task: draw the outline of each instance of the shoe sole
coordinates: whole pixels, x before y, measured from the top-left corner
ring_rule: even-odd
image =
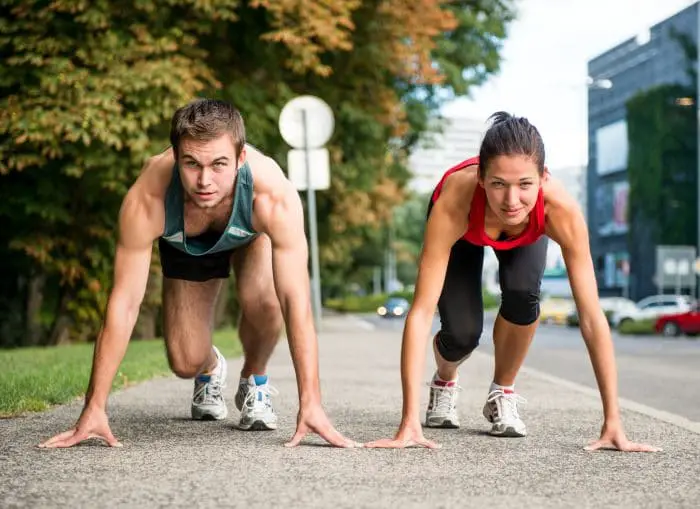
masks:
[[[460,427],[459,423],[456,423],[448,419],[440,422],[434,422],[426,421],[426,427],[431,428],[453,429],[457,429]]]
[[[492,430],[488,433],[492,436],[498,437],[513,438],[521,438],[526,436],[528,434],[525,432],[518,432],[515,428],[508,426],[505,430],[501,431],[496,431]]]
[[[239,429],[246,431],[271,431],[277,429],[277,424],[268,424],[260,420],[255,420],[250,426],[246,426],[239,424]]]
[[[192,419],[193,420],[209,421],[213,421],[222,420],[226,418],[228,414],[227,410],[220,414],[216,414],[209,412],[202,412],[193,410],[191,413]]]

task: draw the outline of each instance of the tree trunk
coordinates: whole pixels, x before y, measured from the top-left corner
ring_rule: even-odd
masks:
[[[44,293],[44,289],[46,278],[44,274],[33,274],[30,279],[27,288],[26,315],[25,316],[26,323],[25,330],[26,345],[31,346],[41,345],[43,329],[40,320],[40,314],[43,302]]]
[[[72,324],[72,321],[68,314],[68,304],[72,297],[69,291],[66,290],[62,296],[50,334],[48,338],[48,345],[54,345],[67,344],[70,340],[70,328]]]

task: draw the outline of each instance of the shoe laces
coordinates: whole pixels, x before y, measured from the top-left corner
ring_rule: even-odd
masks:
[[[507,393],[502,390],[498,389],[490,392],[487,398],[487,403],[494,403],[497,411],[497,417],[502,420],[509,421],[520,419],[518,409],[518,403],[526,404],[528,400],[516,393]]]
[[[193,398],[196,403],[201,404],[214,404],[219,402],[222,398],[222,390],[226,387],[219,376],[212,374],[208,382],[200,381],[198,378],[196,384]]]
[[[426,383],[431,388],[430,397],[430,410],[442,415],[446,415],[454,409],[456,401],[457,393],[462,390],[462,387],[456,384],[456,383],[450,386],[437,385],[434,381]]]
[[[243,402],[243,406],[252,410],[255,406],[262,404],[266,407],[272,408],[271,397],[279,394],[278,390],[268,383],[261,385],[248,385],[248,391]],[[258,398],[258,394],[262,394],[262,398]]]

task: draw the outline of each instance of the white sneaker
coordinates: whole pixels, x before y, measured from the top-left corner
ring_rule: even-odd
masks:
[[[255,375],[251,375],[247,380],[241,382],[235,399],[237,408],[241,411],[239,427],[242,430],[253,430],[257,431],[277,429],[278,421],[272,405],[271,396],[278,394],[278,391],[267,382],[260,385],[256,385]]]
[[[454,382],[447,382],[451,385],[443,385],[436,381],[434,377],[432,382],[427,385],[430,387],[430,398],[426,414],[426,427],[435,428],[460,428],[459,418],[456,407],[456,403],[458,398],[458,391],[462,389]]]
[[[524,423],[521,419],[518,412],[518,403],[526,403],[525,399],[514,392],[506,390],[497,389],[490,392],[483,408],[483,414],[486,419],[493,424],[490,434],[494,436],[509,437],[522,437],[526,436],[526,427]]]
[[[227,374],[227,365],[226,361],[217,348],[213,346],[213,349],[216,354],[218,362],[217,366],[211,374],[200,374],[195,378],[193,395],[191,407],[192,418],[196,420],[220,420],[226,418],[228,414],[227,407],[222,392],[224,388]]]

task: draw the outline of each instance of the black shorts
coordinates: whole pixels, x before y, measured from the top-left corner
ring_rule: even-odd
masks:
[[[194,256],[181,251],[161,238],[159,242],[160,258],[163,276],[167,278],[191,281],[202,282],[217,278],[229,278],[231,270],[231,258],[235,249],[198,256]],[[197,238],[206,242],[204,235]],[[219,237],[221,233],[216,233],[214,241]]]

